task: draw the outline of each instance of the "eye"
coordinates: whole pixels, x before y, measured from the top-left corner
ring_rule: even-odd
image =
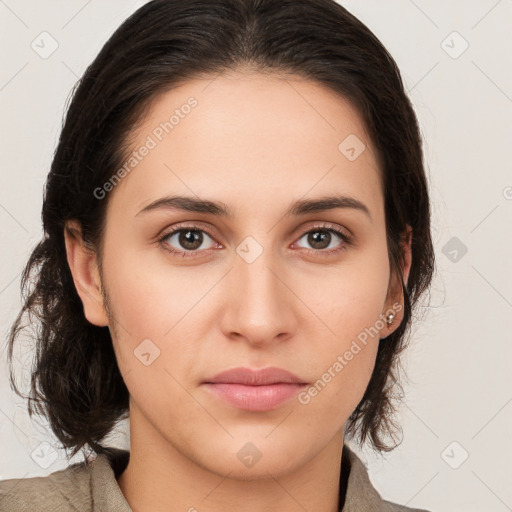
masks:
[[[223,246],[214,241],[213,236],[204,229],[196,225],[190,226],[179,226],[171,231],[163,235],[158,241],[166,251],[174,255],[184,257],[197,257]],[[299,240],[305,239],[312,249],[304,248],[306,251],[316,255],[329,255],[337,253],[347,249],[352,243],[351,237],[336,226],[331,224],[327,225],[323,224],[314,227],[302,235]],[[299,247],[303,247],[300,244],[296,243]]]
[[[309,252],[333,254],[346,249],[351,243],[351,238],[337,227],[330,225],[319,225],[310,230],[302,236],[299,240],[305,239],[306,243],[310,245],[313,249],[306,248]],[[340,245],[340,239],[342,243]]]
[[[201,229],[196,226],[192,226],[188,227],[182,227],[175,229],[161,237],[159,241],[168,252],[185,257],[195,257],[197,253],[211,250],[212,246],[208,247],[208,239],[213,240],[213,238],[203,229]]]

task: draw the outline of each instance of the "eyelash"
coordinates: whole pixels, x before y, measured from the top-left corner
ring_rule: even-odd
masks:
[[[177,233],[184,231],[197,231],[206,233],[214,240],[213,234],[208,229],[195,225],[181,225],[171,231],[166,233],[158,239],[158,243],[162,246],[164,250],[176,256],[180,256],[185,258],[190,257],[198,257],[198,253],[208,253],[216,249],[209,249],[190,251],[179,251],[166,244],[165,240]],[[329,256],[335,254],[340,253],[353,244],[352,240],[353,239],[332,224],[320,224],[314,226],[299,237],[299,240],[305,236],[311,233],[322,231],[333,233],[340,237],[343,242],[341,246],[335,248],[322,250],[306,249],[308,253],[320,254],[325,256]]]

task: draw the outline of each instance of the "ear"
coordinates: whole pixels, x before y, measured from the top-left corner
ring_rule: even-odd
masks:
[[[388,336],[397,329],[403,320],[404,312],[404,302],[402,286],[398,275],[393,271],[390,277],[390,281],[388,289],[388,294],[386,300],[385,309],[383,312],[384,322],[387,314],[392,312],[395,316],[390,326],[386,325],[381,331],[380,339],[384,338]],[[407,225],[406,230],[402,235],[400,243],[400,247],[403,258],[403,263],[400,271],[405,285],[407,284],[412,262],[412,230],[411,226]]]
[[[84,314],[88,321],[97,326],[108,326],[109,320],[104,305],[96,254],[94,250],[88,246],[83,240],[81,226],[78,221],[73,220],[65,222],[64,233],[68,265],[69,265],[77,292],[81,299],[84,310]]]

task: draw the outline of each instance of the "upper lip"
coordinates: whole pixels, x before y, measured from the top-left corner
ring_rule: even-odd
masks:
[[[249,368],[240,367],[221,372],[214,377],[206,381],[206,383],[224,383],[248,385],[258,386],[259,385],[268,385],[280,383],[288,383],[305,384],[305,382],[295,375],[288,371],[277,367],[270,367],[258,370],[253,370]]]

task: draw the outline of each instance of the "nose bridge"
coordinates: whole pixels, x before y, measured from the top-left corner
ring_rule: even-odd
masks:
[[[233,316],[229,315],[230,321],[227,329],[232,332],[236,332],[253,341],[270,341],[278,335],[290,331],[291,327],[291,311],[287,302],[291,296],[284,283],[285,279],[279,276],[281,265],[276,253],[270,245],[271,237],[267,237],[265,244],[252,237],[247,237],[236,249],[236,256],[233,270],[230,274],[231,284],[234,292],[230,298],[230,308]]]
[[[242,284],[242,295],[241,299],[247,304],[251,304],[251,308],[258,307],[262,310],[266,309],[270,310],[274,306],[273,302],[279,303],[279,297],[282,293],[279,283],[279,279],[276,277],[274,268],[279,266],[273,253],[272,247],[270,247],[270,237],[267,238],[265,248],[262,242],[258,242],[253,237],[249,237],[237,247],[237,253],[238,257],[234,269],[236,274],[235,278],[240,280]]]

